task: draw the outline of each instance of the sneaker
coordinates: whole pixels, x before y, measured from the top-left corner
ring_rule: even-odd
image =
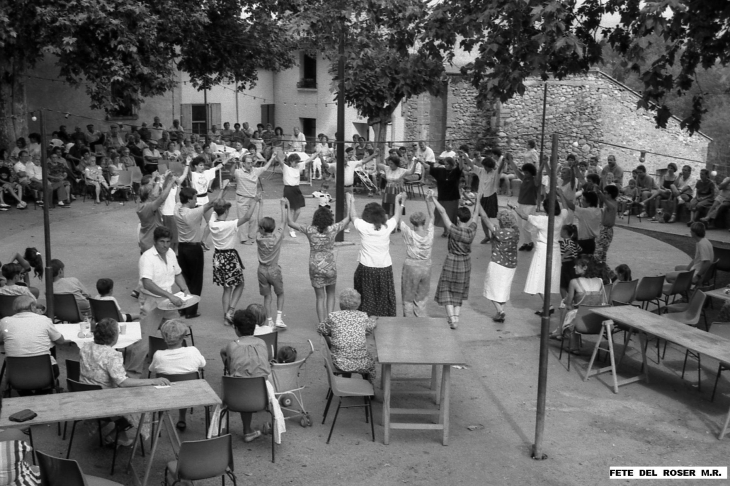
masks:
[[[7,211],[10,210],[6,207],[4,207],[0,206],[0,211]]]
[[[0,208],[10,208],[11,206],[7,204],[3,203],[0,203]]]
[[[43,206],[43,201],[41,200],[37,200],[36,203],[39,206]]]
[[[639,218],[648,218],[648,214],[645,211],[643,212],[639,215]]]
[[[57,205],[60,207],[67,207],[67,205],[62,201],[58,201]]]
[[[347,228],[342,231],[345,233],[350,233],[350,229]]]
[[[281,319],[277,319],[275,325],[278,328],[284,329],[288,327],[287,326]]]
[[[629,212],[630,214],[629,210],[625,210],[627,211],[624,211],[623,216],[629,216]]]
[[[23,201],[22,201],[18,203],[16,207],[18,209],[26,209],[27,207],[27,203]]]
[[[290,233],[290,237],[295,238],[296,238],[296,232],[294,230],[290,230],[289,235]]]

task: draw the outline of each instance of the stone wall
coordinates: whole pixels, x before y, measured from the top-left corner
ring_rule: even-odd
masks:
[[[481,143],[489,137],[490,121],[491,115],[489,110],[479,109],[475,101],[478,93],[476,88],[458,76],[452,76],[449,81],[448,88],[446,134],[446,138],[453,141],[455,147],[464,144],[474,147]]]

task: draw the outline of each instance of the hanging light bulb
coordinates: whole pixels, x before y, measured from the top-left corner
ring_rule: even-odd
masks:
[[[33,115],[31,118],[33,122],[37,121],[37,119],[36,115]]]

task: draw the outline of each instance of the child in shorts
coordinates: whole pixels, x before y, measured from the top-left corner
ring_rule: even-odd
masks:
[[[283,279],[280,267],[278,263],[281,247],[287,224],[287,210],[282,200],[281,207],[281,223],[277,229],[273,218],[261,216],[261,205],[259,205],[259,231],[256,237],[258,251],[259,265],[257,274],[258,278],[260,295],[264,296],[264,305],[268,319],[269,327],[286,328],[286,324],[282,320],[284,301]],[[277,298],[277,311],[275,323],[272,317],[273,313],[271,309],[272,303],[272,287]]]
[[[112,295],[113,293],[114,284],[113,280],[106,278],[102,278],[97,281],[96,286],[98,294],[94,299],[101,300],[110,300],[114,302],[118,310],[122,322],[132,322],[139,319],[139,315],[133,315],[123,312],[116,298]]]

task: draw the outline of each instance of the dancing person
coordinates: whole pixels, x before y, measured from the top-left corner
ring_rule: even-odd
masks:
[[[396,199],[398,195],[404,192],[403,180],[405,177],[414,173],[418,165],[423,163],[416,159],[407,169],[400,166],[401,161],[397,155],[391,155],[386,160],[386,164],[377,164],[377,168],[382,171],[387,182],[383,193],[382,206],[389,218],[393,218],[396,209],[402,209],[396,203]],[[368,299],[364,295],[363,300]]]
[[[176,307],[182,306],[184,300],[173,293],[173,285],[176,285],[183,294],[189,293],[175,254],[170,247],[172,243],[170,230],[163,226],[159,226],[153,231],[154,245],[142,254],[139,260],[139,295],[141,340],[131,345],[127,349],[125,366],[129,375],[133,377],[141,377],[144,370],[145,361],[148,350],[148,337],[155,334],[165,320],[174,319],[178,312],[171,310],[162,310],[157,306],[167,298]]]
[[[348,225],[351,219],[351,214],[354,198],[351,193],[346,193],[347,209],[345,217],[335,224],[333,214],[329,208],[320,206],[313,215],[312,224],[308,226],[291,221],[291,212],[288,212],[287,224],[295,230],[304,233],[308,239],[310,244],[309,273],[311,283],[315,293],[318,322],[322,323],[329,313],[334,311],[337,274],[336,260],[334,253],[334,246],[336,235]]]
[[[140,203],[136,211],[137,216],[140,222],[138,240],[141,254],[154,246],[154,240],[153,235],[156,228],[162,225],[162,219],[159,209],[165,201],[172,187],[174,176],[171,172],[165,175],[164,182],[160,188],[160,183],[155,181],[152,176],[143,176],[139,193]]]
[[[231,325],[234,312],[244,288],[244,277],[243,273],[244,267],[235,246],[238,227],[250,220],[261,201],[261,194],[257,195],[256,202],[242,218],[226,221],[232,203],[222,200],[223,190],[221,194],[215,202],[208,227],[210,231],[215,249],[213,257],[213,279],[215,284],[224,288],[222,296],[222,304],[224,312],[224,321],[225,325]]]
[[[528,216],[535,213],[537,208],[537,202],[540,196],[541,185],[541,177],[538,177],[538,171],[535,165],[529,162],[524,163],[521,169],[517,167],[513,159],[511,158],[507,159],[515,174],[521,181],[517,202],[517,206],[524,215]],[[518,222],[520,229],[520,238],[523,244],[517,249],[520,251],[530,251],[535,247],[528,227],[526,218],[519,218]],[[539,172],[542,173],[542,165]]]
[[[401,276],[402,313],[404,317],[427,317],[426,305],[430,291],[431,267],[432,263],[431,258],[434,234],[434,210],[435,206],[432,200],[434,196],[433,191],[429,190],[426,197],[427,215],[419,211],[410,216],[410,221],[413,226],[412,230],[405,221],[400,221],[400,227],[406,247],[406,258],[403,265]]]
[[[333,363],[337,370],[346,373],[358,373],[373,383],[376,377],[375,360],[367,348],[366,335],[374,331],[377,321],[371,318],[364,312],[357,310],[361,302],[360,294],[355,289],[349,288],[344,290],[339,294],[340,311],[331,312],[324,321],[320,323],[317,330],[327,341],[331,354]]]
[[[277,328],[283,329],[287,327],[283,320],[283,308],[285,300],[283,280],[281,269],[278,263],[285,231],[286,231],[288,211],[286,207],[286,199],[281,199],[281,225],[276,229],[276,223],[272,217],[261,217],[263,203],[259,205],[258,218],[259,233],[256,237],[259,265],[257,273],[259,292],[264,298],[264,305],[268,320],[272,319],[273,314],[271,310],[272,300],[272,286],[277,298],[276,306],[277,310],[275,324]]]
[[[528,294],[539,295],[541,299],[550,298],[544,295],[544,287],[546,275],[545,270],[545,264],[547,257],[548,223],[549,200],[547,197],[543,202],[543,208],[546,214],[527,214],[520,206],[508,205],[526,224],[527,229],[536,233],[536,244],[535,249],[528,272],[524,292]],[[551,293],[559,293],[561,269],[557,262],[561,261],[560,245],[554,243],[552,251],[552,271],[550,276],[551,280]],[[555,243],[559,240],[563,224],[568,214],[566,209],[561,209],[560,204],[556,200],[554,212],[554,227],[553,234]],[[548,310],[551,315],[554,311],[552,304]],[[542,309],[535,313],[542,316]],[[561,194],[559,190],[556,194]]]
[[[484,209],[481,205],[477,207],[480,216],[492,234],[492,250],[491,259],[488,264],[484,282],[484,297],[491,300],[496,309],[497,314],[491,318],[494,322],[503,323],[506,318],[504,307],[510,298],[511,288],[517,265],[517,249],[519,241],[519,231],[515,217],[511,211],[501,210],[497,213],[498,229],[486,215]]]
[[[463,171],[461,164],[451,157],[446,157],[441,160],[444,165],[436,165],[430,161],[428,164],[428,174],[436,181],[437,195],[437,199],[441,205],[445,208],[452,224],[456,224],[456,212],[459,206],[460,196],[460,184]],[[439,212],[435,213],[434,225],[445,229],[441,236],[446,237],[447,233]]]
[[[439,202],[432,197],[436,208],[440,213],[448,233],[448,239],[447,243],[448,251],[439,279],[436,291],[435,300],[439,305],[445,306],[449,325],[452,330],[458,328],[460,310],[463,300],[468,300],[471,268],[471,245],[476,234],[477,226],[475,219],[477,211],[473,215],[468,208],[462,207],[457,210],[458,223],[454,226],[449,219],[445,209]]]
[[[171,186],[167,196],[159,209],[160,215],[162,220],[162,224],[170,230],[172,237],[172,249],[177,255],[178,251],[179,239],[177,223],[174,217],[176,204],[177,204],[179,188],[187,179],[190,163],[186,161],[182,174],[178,177],[173,177]]]
[[[596,192],[584,192],[581,199],[585,207],[577,206],[566,198],[562,191],[558,190],[557,195],[563,207],[574,211],[575,218],[578,224],[578,232],[577,243],[580,248],[580,254],[593,255],[596,253],[596,238],[600,235],[603,213],[598,206],[599,198]],[[615,213],[618,205],[612,205],[613,209],[613,221],[610,221],[611,211],[607,218],[607,222],[611,223],[611,229],[615,220]]]
[[[498,193],[501,172],[505,164],[501,163],[497,167],[497,162],[490,156],[486,156],[480,161],[481,167],[477,167],[472,161],[467,162],[471,167],[473,174],[477,176],[479,180],[479,186],[478,193],[481,194],[481,198],[478,202],[484,210],[486,217],[491,219],[496,218],[498,210]],[[482,219],[482,227],[486,237],[481,241],[481,244],[489,243],[491,236],[486,224]]]
[[[204,205],[198,207],[196,191],[190,187],[185,187],[180,190],[179,197],[179,203],[175,204],[174,217],[178,234],[178,263],[191,295],[201,296],[203,285],[204,263],[204,255],[202,245],[203,232],[202,228],[203,222],[209,220],[210,212],[216,201],[210,201]],[[199,317],[197,303],[180,311],[181,315],[189,319]]]
[[[575,276],[574,272],[575,262],[579,255],[579,248],[575,240],[577,231],[575,225],[564,224],[561,229],[561,239],[559,243],[560,247],[561,257],[560,293],[563,298],[567,295],[568,287],[571,281]]]
[[[606,262],[608,250],[613,239],[613,230],[618,210],[618,204],[617,200],[618,194],[618,188],[614,185],[606,185],[604,192],[597,192],[599,199],[603,204],[601,220],[598,237],[596,240],[596,248],[594,256],[597,262],[602,263]]]
[[[260,183],[260,176],[267,171],[275,158],[273,155],[263,167],[253,167],[254,161],[252,154],[246,154],[236,166],[232,178],[236,184],[236,203],[237,215],[239,218],[246,214],[251,206],[255,204],[255,200]],[[256,239],[256,230],[258,223],[257,219],[253,219],[241,226],[238,230],[239,239],[242,244],[253,244]]]
[[[354,226],[358,231],[361,237],[361,245],[358,257],[358,266],[354,275],[354,288],[361,296],[361,303],[359,310],[366,312],[370,316],[396,316],[396,297],[393,277],[392,262],[389,249],[390,243],[390,235],[397,227],[401,216],[402,210],[395,211],[394,217],[388,218],[383,207],[377,203],[370,203],[365,206],[361,219],[357,215],[354,199],[351,199],[349,212]],[[405,192],[395,196],[395,203],[400,208],[405,200]]]
[[[300,188],[301,172],[306,169],[311,162],[316,156],[316,153],[303,162],[298,154],[292,153],[285,159],[281,165],[282,169],[282,175],[284,186],[283,197],[287,199],[291,214],[289,215],[290,237],[297,237],[291,223],[296,222],[301,212],[301,208],[305,206],[305,200]]]

